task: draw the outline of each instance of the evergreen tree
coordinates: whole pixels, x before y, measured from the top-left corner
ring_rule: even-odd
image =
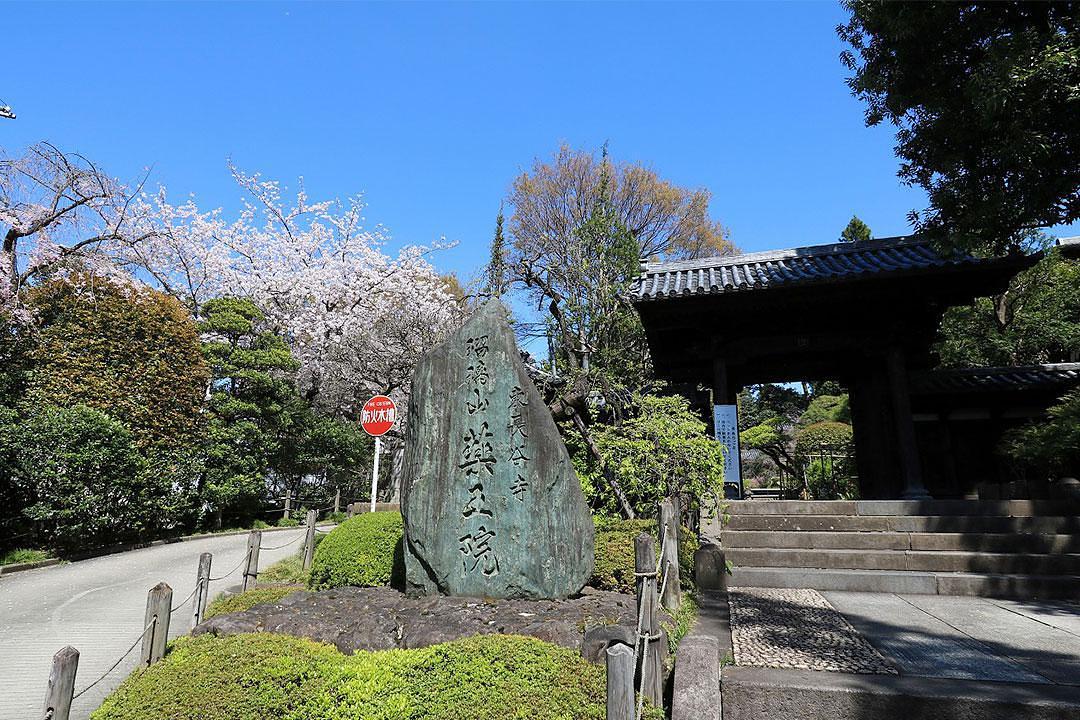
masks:
[[[871,239],[871,230],[868,225],[854,214],[851,219],[840,235],[839,242],[856,242],[867,241]]]
[[[508,279],[507,253],[503,231],[504,219],[502,207],[501,206],[496,220],[496,230],[491,244],[490,257],[486,270],[485,294],[491,297],[501,298],[507,289]]]

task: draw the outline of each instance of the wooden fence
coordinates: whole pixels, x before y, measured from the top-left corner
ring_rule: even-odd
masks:
[[[255,587],[257,581],[260,550],[279,550],[304,539],[304,569],[310,568],[314,550],[318,510],[312,510],[307,513],[306,531],[293,540],[277,546],[269,547],[262,545],[262,531],[254,530],[249,533],[246,552],[241,562],[226,574],[216,577],[211,576],[212,553],[202,553],[199,558],[195,588],[187,597],[174,606],[172,588],[165,582],[160,583],[149,590],[144,617],[144,627],[128,649],[103,674],[80,690],[75,690],[76,678],[80,652],[72,646],[65,646],[54,655],[41,716],[43,720],[68,720],[72,702],[108,677],[135,649],[142,645],[138,667],[147,667],[164,658],[172,616],[191,601],[192,628],[204,620],[209,597],[209,583],[224,579],[243,569],[241,586],[244,591]]]

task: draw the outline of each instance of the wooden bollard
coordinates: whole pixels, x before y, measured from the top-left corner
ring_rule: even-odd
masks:
[[[656,706],[661,708],[663,697],[663,666],[666,649],[661,642],[661,629],[659,625],[655,545],[653,537],[647,533],[640,533],[635,540],[635,567],[637,575],[637,604],[639,616],[643,618],[641,633],[648,635],[648,647],[643,651],[640,692]]]
[[[192,628],[201,623],[205,614],[209,592],[208,586],[209,586],[212,558],[212,553],[202,553],[200,556],[197,577],[197,584],[193,600],[193,619]]]
[[[254,588],[257,582],[259,555],[261,540],[261,531],[254,530],[249,533],[247,548],[247,557],[243,575],[242,590],[245,591]]]
[[[665,500],[659,504],[658,521],[658,527],[663,549],[663,556],[660,563],[660,582],[663,587],[663,596],[660,601],[667,610],[672,611],[677,609],[681,600],[681,592],[679,572],[678,544],[679,526],[679,500],[675,496]],[[666,584],[662,584],[666,572],[667,577]]]
[[[341,498],[340,487],[337,487],[335,491],[334,509],[333,511],[336,516],[340,511],[340,502]]]
[[[306,520],[306,534],[304,550],[303,569],[308,570],[312,565],[315,542],[317,510],[308,510]]]
[[[150,626],[143,638],[140,662],[141,666],[148,666],[163,658],[165,651],[168,637],[173,591],[169,585],[163,582],[154,587],[149,591],[144,619],[144,627]]]
[[[634,704],[634,678],[635,674],[633,649],[621,643],[617,643],[606,649],[607,684],[606,720],[634,720],[635,711]]]
[[[72,646],[65,646],[54,655],[49,677],[43,711],[43,717],[47,720],[68,720],[74,693],[74,687],[80,652]]]

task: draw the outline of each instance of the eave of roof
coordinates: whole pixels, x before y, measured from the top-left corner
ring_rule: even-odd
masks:
[[[631,299],[637,303],[668,298],[698,295],[711,295],[769,289],[775,287],[830,282],[840,282],[870,277],[966,265],[973,266],[999,263],[1001,259],[979,259],[967,254],[942,255],[928,242],[906,236],[852,243],[843,243],[680,261],[644,264],[642,273],[631,289]]]
[[[1030,366],[973,368],[935,370],[915,375],[911,379],[911,390],[915,393],[956,392],[988,390],[1019,390],[1031,388],[1080,385],[1080,363],[1056,363]]]

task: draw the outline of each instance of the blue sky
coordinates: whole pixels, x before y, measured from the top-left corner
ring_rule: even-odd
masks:
[[[899,184],[891,128],[864,128],[862,106],[847,93],[834,27],[846,17],[837,3],[592,4],[256,4],[1,4],[0,23],[6,30],[0,97],[19,114],[16,121],[0,121],[0,146],[12,153],[42,138],[86,155],[120,178],[136,178],[144,166],[153,166],[152,183],[165,184],[175,199],[194,192],[201,206],[236,210],[240,194],[225,169],[225,158],[291,185],[302,174],[312,198],[366,193],[369,222],[385,224],[398,243],[429,243],[444,237],[460,245],[435,257],[439,268],[469,278],[485,260],[496,213],[514,175],[564,142],[595,148],[606,140],[616,158],[643,161],[675,183],[713,191],[712,216],[732,229],[734,242],[747,251],[831,242],[855,212],[880,236],[905,233],[907,210],[924,205],[923,193]]]

